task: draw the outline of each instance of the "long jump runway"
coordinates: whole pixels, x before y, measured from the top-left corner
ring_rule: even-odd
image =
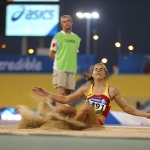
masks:
[[[136,127],[118,126],[114,126],[94,127],[90,128],[79,131],[73,130],[66,130],[55,128],[51,128],[50,130],[32,129],[17,129],[17,126],[18,122],[2,121],[0,121],[0,150],[102,150],[150,150],[150,127]]]

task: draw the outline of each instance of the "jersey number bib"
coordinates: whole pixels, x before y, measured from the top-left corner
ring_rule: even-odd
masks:
[[[95,110],[105,111],[107,103],[105,99],[97,99],[93,98],[95,99],[91,98],[93,99],[88,99],[87,102],[88,102],[92,105]]]

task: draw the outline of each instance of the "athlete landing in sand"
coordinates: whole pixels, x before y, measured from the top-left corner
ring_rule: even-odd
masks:
[[[86,75],[86,80],[91,82],[89,83],[91,84],[83,86],[73,93],[69,95],[65,96],[59,95],[49,92],[46,90],[40,87],[35,87],[32,89],[34,93],[40,96],[51,99],[62,104],[62,105],[56,107],[54,110],[59,113],[66,115],[72,116],[75,120],[83,122],[85,122],[89,127],[95,125],[103,125],[108,114],[110,110],[112,101],[114,100],[121,109],[125,112],[132,115],[137,116],[145,117],[149,119],[150,119],[150,113],[147,113],[134,108],[128,105],[123,99],[117,87],[106,83],[106,80],[108,76],[108,71],[106,67],[103,63],[96,63],[91,69],[91,73]],[[81,97],[85,97],[85,102],[81,107],[78,111],[74,107],[64,105],[81,98]]]

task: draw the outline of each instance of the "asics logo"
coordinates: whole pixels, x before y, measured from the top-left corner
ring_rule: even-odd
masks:
[[[12,16],[12,21],[16,21],[17,20],[21,17],[25,10],[25,8],[21,6],[20,9],[21,10],[16,11]]]
[[[25,16],[23,17],[27,20],[39,20],[37,19],[49,20],[54,18],[54,10],[50,10],[46,9],[44,10],[38,9],[40,10],[36,9],[32,8],[34,9],[28,9],[22,6],[20,6],[18,10],[12,15],[12,21],[16,21],[17,20],[23,16]]]

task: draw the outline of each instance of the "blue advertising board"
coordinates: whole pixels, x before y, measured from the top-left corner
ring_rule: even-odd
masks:
[[[41,72],[46,73],[52,72],[52,68],[53,62],[48,56],[32,56],[34,55],[27,56],[13,55],[15,56],[11,55],[10,56],[8,55],[3,55],[5,56],[0,56],[0,72],[10,72],[8,73],[13,72],[13,73],[18,72],[24,72],[29,73],[27,72],[34,73],[36,72],[43,73]]]
[[[52,73],[53,71],[53,62],[48,56],[44,56],[28,55],[1,55],[0,58],[0,73]],[[83,71],[88,70],[89,66],[95,63],[95,56],[93,55],[78,55],[78,73],[82,73]]]
[[[135,74],[146,73],[150,73],[150,56],[149,54],[145,55],[147,54],[134,54],[130,55],[120,55],[119,58],[119,73],[127,73],[131,74],[130,73],[134,74],[135,72]]]

